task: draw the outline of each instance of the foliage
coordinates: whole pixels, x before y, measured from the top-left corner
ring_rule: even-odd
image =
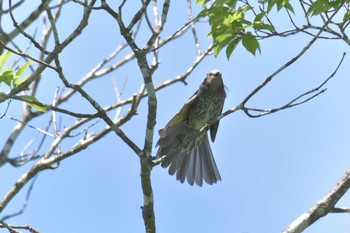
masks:
[[[278,12],[283,9],[294,15],[294,8],[289,0],[265,0],[259,1],[257,6],[250,5],[248,1],[228,0],[218,0],[214,1],[206,0],[197,0],[196,3],[203,5],[203,9],[200,15],[203,17],[208,17],[211,30],[208,36],[213,38],[215,43],[214,54],[216,57],[222,49],[226,48],[226,53],[227,59],[229,59],[235,48],[241,43],[247,51],[256,56],[257,51],[261,52],[259,41],[259,33],[272,35],[277,34],[273,25],[269,19],[268,21],[268,16],[272,9],[276,8]],[[338,10],[342,6],[350,2],[350,0],[343,1],[339,0],[335,1],[318,0],[309,4],[305,17],[320,15],[321,13]],[[343,22],[349,21],[350,15],[350,10],[348,10],[344,13]],[[208,6],[211,2],[212,6]]]
[[[314,1],[310,6],[307,12],[307,15],[319,15],[324,12],[337,10],[338,9],[340,8],[342,4],[347,3],[349,3],[350,1],[348,0],[342,1],[344,0],[336,0],[332,1],[326,0],[316,0],[318,1]],[[344,16],[343,20],[346,21],[349,19]],[[348,12],[350,11],[348,11],[344,14],[348,15],[349,14]]]
[[[0,56],[0,85],[3,84],[11,88],[15,88],[17,87],[26,80],[27,80],[29,76],[22,76],[25,71],[32,63],[32,61],[28,61],[23,65],[20,67],[17,66],[14,68],[11,66],[4,68],[3,67],[5,63],[13,54],[12,52],[8,51]],[[46,108],[42,106],[42,105],[36,97],[29,95],[24,95],[20,97],[24,101],[30,106],[34,108],[36,111],[45,112]]]

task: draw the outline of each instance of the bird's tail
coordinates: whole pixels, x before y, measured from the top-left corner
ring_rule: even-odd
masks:
[[[159,140],[158,144],[160,147],[157,153],[157,159],[165,155],[166,157],[162,163],[162,167],[169,167],[169,174],[172,175],[176,174],[176,179],[183,183],[186,179],[190,185],[196,184],[202,187],[203,180],[210,185],[222,179],[220,175],[213,156],[210,146],[207,133],[205,132],[199,133],[195,131],[188,130],[187,127],[181,127],[181,125],[175,129],[171,129],[175,132],[167,132],[168,135]],[[177,132],[183,132],[180,134]]]

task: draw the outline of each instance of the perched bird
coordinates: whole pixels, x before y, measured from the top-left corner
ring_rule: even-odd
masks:
[[[220,71],[213,69],[207,76],[199,88],[194,94],[185,104],[179,112],[170,120],[164,128],[159,131],[160,137],[156,146],[159,146],[156,158],[162,161],[161,166],[165,168],[169,167],[169,174],[173,176],[176,172],[176,177],[182,184],[186,179],[190,185],[196,184],[202,186],[203,180],[210,185],[222,179],[221,178],[212,153],[208,139],[207,130],[210,129],[211,140],[214,142],[220,121],[216,120],[222,111],[226,95],[223,82]]]

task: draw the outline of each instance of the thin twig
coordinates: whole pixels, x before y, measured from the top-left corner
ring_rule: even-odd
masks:
[[[28,189],[25,200],[23,204],[21,209],[17,212],[9,215],[4,216],[1,220],[2,221],[6,221],[7,219],[15,217],[20,215],[23,214],[29,202],[29,199],[35,183],[37,177],[38,176],[34,177]]]
[[[193,21],[192,10],[192,0],[187,0],[188,8],[188,17],[190,22],[193,22],[189,25],[191,25],[192,33],[194,38],[196,50],[197,50],[197,55],[198,57],[201,53],[200,45],[199,42],[199,38],[198,40],[196,29]]]
[[[254,118],[263,116],[280,111],[285,109],[294,107],[305,103],[313,99],[327,90],[325,89],[320,90],[330,79],[334,77],[344,60],[346,53],[343,53],[341,59],[336,68],[331,75],[326,78],[320,85],[306,92],[301,94],[289,102],[282,106],[278,108],[270,109],[260,109],[243,107],[242,110],[250,117]],[[261,112],[263,113],[256,115],[251,114],[250,111]],[[307,98],[301,101],[300,100],[305,97],[307,97]]]

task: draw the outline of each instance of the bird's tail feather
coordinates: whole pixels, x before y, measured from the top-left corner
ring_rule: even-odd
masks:
[[[176,179],[183,183],[186,179],[190,185],[196,184],[202,187],[203,180],[210,185],[222,179],[220,175],[211,150],[207,133],[198,133],[198,132],[189,130],[185,127],[180,125],[171,130],[173,132],[160,132],[161,138],[158,143],[160,147],[157,154],[157,157],[161,157],[166,154],[166,158],[162,163],[162,167],[169,167],[169,174],[173,176],[176,172]]]

